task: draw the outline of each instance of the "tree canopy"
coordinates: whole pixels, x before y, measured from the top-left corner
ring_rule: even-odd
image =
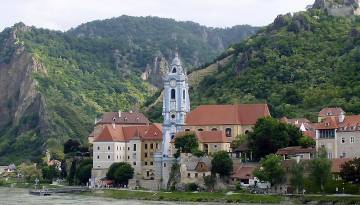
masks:
[[[133,178],[134,172],[134,170],[130,164],[123,162],[119,162],[121,163],[113,163],[110,167],[107,173],[107,178],[114,181],[117,184],[127,184],[129,179]]]
[[[316,185],[320,187],[321,191],[324,191],[324,186],[326,183],[331,177],[331,162],[327,157],[326,151],[324,149],[320,149],[322,150],[319,150],[318,156],[310,162],[310,179],[314,181]]]
[[[182,153],[191,153],[196,150],[197,150],[199,145],[198,142],[197,138],[194,132],[187,132],[187,133],[181,136],[176,137],[175,140],[174,144],[176,149],[177,149]]]
[[[352,160],[345,163],[341,168],[340,175],[343,180],[347,182],[350,182],[354,184],[360,184],[360,158],[356,158]]]
[[[213,158],[211,162],[212,166],[212,170],[211,170],[213,174],[218,174],[222,177],[226,176],[230,176],[233,170],[233,163],[231,158],[227,152],[225,151],[220,151],[213,154]]]
[[[265,156],[266,157],[261,160],[261,167],[256,170],[255,169],[254,175],[258,178],[263,181],[266,181],[271,183],[271,185],[275,185],[279,184],[283,182],[285,178],[285,171],[282,165],[282,157],[274,154],[272,154]]]
[[[299,139],[303,136],[300,130],[296,127],[292,125],[282,123],[276,119],[269,117],[259,119],[253,129],[253,131],[248,133],[249,146],[253,151],[255,157],[260,158],[272,153],[276,153],[278,149],[290,146],[295,146],[299,145]]]

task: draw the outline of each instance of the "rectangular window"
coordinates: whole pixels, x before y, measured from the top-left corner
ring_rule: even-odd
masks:
[[[151,160],[150,165],[153,165],[153,162]]]
[[[195,173],[195,178],[198,178],[198,173]]]
[[[156,149],[158,149],[158,143],[156,143]]]
[[[134,167],[136,164],[136,162],[133,162]]]
[[[136,151],[136,144],[133,144],[133,151]]]
[[[148,164],[146,161],[145,163],[146,167]]]
[[[319,133],[320,136],[319,137],[323,139],[328,139],[335,138],[335,130],[333,129],[329,129],[325,130],[320,130]]]
[[[350,143],[354,143],[355,142],[355,138],[353,137],[350,138]]]
[[[147,145],[147,144],[144,145],[145,147],[146,150],[148,148]]]
[[[150,149],[153,149],[153,144],[151,142],[150,147]]]
[[[189,179],[191,176],[191,174],[189,172],[187,176],[188,176]]]
[[[144,153],[144,157],[147,158],[148,156],[148,154],[146,153]]]
[[[341,143],[344,144],[345,142],[345,137],[342,137],[341,139]]]

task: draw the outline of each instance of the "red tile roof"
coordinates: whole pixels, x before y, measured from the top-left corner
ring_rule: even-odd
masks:
[[[94,141],[97,142],[109,142],[124,141],[124,136],[122,128],[117,126],[106,125],[100,134]]]
[[[294,147],[289,147],[283,148],[278,150],[276,154],[281,155],[289,155],[305,153],[314,153],[316,152],[315,148],[303,148],[299,146],[292,146]]]
[[[299,125],[299,126],[303,123],[311,123],[308,119],[304,118],[293,118],[291,119],[286,117],[282,117],[280,120],[281,122],[289,124],[296,125],[294,126]]]
[[[224,143],[228,142],[227,138],[224,131],[197,131],[196,134],[199,141],[203,143]]]
[[[240,165],[239,167],[235,168],[233,173],[231,177],[233,178],[242,179],[252,179],[254,177],[253,173],[257,167],[258,166],[244,165]]]
[[[339,107],[336,107],[332,108],[323,108],[319,113],[319,117],[335,116],[339,116],[340,114],[345,113],[343,109]]]
[[[326,129],[335,129],[339,128],[338,121],[338,119],[336,119],[333,117],[328,117],[324,119],[321,123],[317,123],[315,124],[315,128],[319,130]]]
[[[198,107],[186,115],[186,125],[252,125],[256,124],[257,120],[263,117],[270,116],[270,113],[267,104],[241,104],[237,105],[202,105]]]
[[[96,124],[113,124],[111,123],[120,124],[124,124],[122,125],[130,124],[145,125],[150,123],[150,121],[141,113],[136,111],[134,111],[129,112],[104,112],[101,118]]]
[[[316,139],[316,132],[314,131],[307,131],[303,132],[303,135],[309,137],[313,139]]]
[[[162,140],[162,128],[161,124],[154,124],[150,125],[148,130],[143,137],[142,140]]]
[[[336,159],[332,159],[331,162],[332,162],[331,165],[331,172],[334,173],[340,173],[341,169],[341,166],[347,162],[352,160],[349,158],[338,158]]]
[[[100,134],[94,141],[95,142],[126,142],[130,140],[162,140],[162,130],[160,126],[154,124],[148,125],[128,126],[118,125],[112,124],[114,125],[105,125],[104,129],[102,130]]]
[[[339,131],[344,131],[359,130],[360,126],[360,115],[353,115],[349,116],[345,116],[344,121],[340,123],[339,122],[339,127],[340,127]]]

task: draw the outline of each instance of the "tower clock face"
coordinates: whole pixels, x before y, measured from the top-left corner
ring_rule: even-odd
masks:
[[[170,82],[170,86],[173,87],[177,86],[176,85],[176,80],[171,80]]]

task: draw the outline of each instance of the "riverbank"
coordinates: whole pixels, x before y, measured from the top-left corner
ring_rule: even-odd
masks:
[[[230,192],[226,193],[222,192],[212,192],[214,193],[206,192],[201,192],[197,193],[191,192],[159,192],[137,191],[119,190],[109,189],[104,190],[94,190],[91,192],[83,193],[84,195],[88,195],[109,198],[132,200],[160,201],[170,201],[193,202],[210,202],[233,203],[260,203],[279,204],[286,199],[282,197],[277,195],[261,195],[238,193],[234,193]]]
[[[135,191],[108,189],[104,190],[95,190],[81,194],[85,195],[124,200],[138,200],[151,201],[194,202],[206,202],[229,203],[242,203],[265,204],[311,204],[326,205],[330,204],[335,205],[360,204],[360,195],[289,195],[285,196],[275,195],[261,195],[241,193],[223,192],[198,192],[200,193],[192,192],[163,192]]]

